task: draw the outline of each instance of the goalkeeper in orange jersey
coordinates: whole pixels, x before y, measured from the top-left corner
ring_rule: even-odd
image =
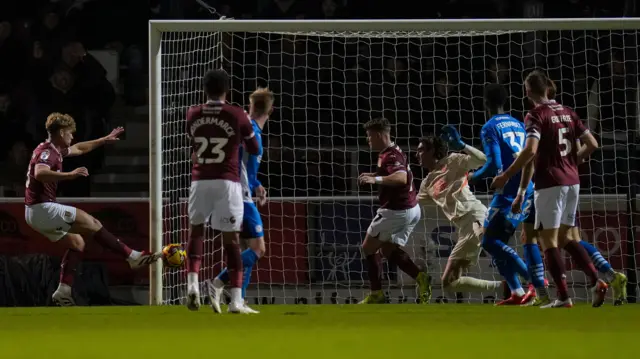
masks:
[[[452,292],[505,292],[507,286],[501,281],[489,281],[466,276],[462,276],[462,272],[470,266],[476,263],[481,250],[481,242],[483,235],[483,223],[488,209],[469,190],[467,177],[469,171],[481,167],[486,161],[486,157],[483,152],[463,143],[456,129],[450,126],[445,126],[441,137],[430,136],[422,139],[417,150],[417,156],[420,166],[427,169],[429,173],[422,181],[418,195],[418,199],[421,205],[430,204],[435,204],[442,209],[447,218],[455,224],[458,232],[458,240],[451,253],[441,279],[444,290]],[[449,148],[462,151],[464,153],[448,153]]]
[[[602,255],[595,246],[584,240],[580,240],[579,243],[586,251],[597,270],[601,273],[610,284],[613,291],[614,306],[623,304],[626,299],[627,293],[626,287],[627,283],[627,277],[622,273],[615,271],[607,260]],[[529,214],[523,223],[523,231],[522,238],[524,245],[524,255],[531,279],[544,280],[544,266],[537,243],[538,231],[534,228],[536,207],[532,204],[530,207]],[[550,303],[550,298],[546,295],[541,295],[538,292],[538,297],[525,298],[522,302],[524,306],[542,306]],[[534,172],[534,163],[532,160],[522,171],[520,186],[521,188],[527,184],[533,178]],[[521,213],[524,197],[520,195],[514,199],[512,206],[512,213]],[[555,102],[556,91],[556,87],[553,81],[549,80],[547,94],[547,96],[550,102]],[[578,226],[574,226],[569,231],[569,235],[573,238],[581,238],[580,231]],[[531,289],[527,294],[532,293]]]

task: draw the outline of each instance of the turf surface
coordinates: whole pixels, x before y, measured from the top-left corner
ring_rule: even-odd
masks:
[[[254,316],[216,315],[206,305],[198,312],[189,312],[185,307],[87,307],[65,308],[0,308],[0,359],[53,359],[73,358],[96,359],[147,358],[269,358],[289,359],[308,358],[383,358],[387,359],[422,358],[514,358],[637,358],[640,342],[640,305],[608,306],[597,309],[584,305],[568,309],[541,310],[537,308],[496,308],[489,305],[414,305],[349,306],[331,305],[296,306],[273,305],[257,307],[262,313]]]

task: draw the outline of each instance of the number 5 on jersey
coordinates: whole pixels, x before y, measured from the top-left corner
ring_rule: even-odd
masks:
[[[559,145],[562,146],[564,145],[564,149],[559,152],[562,157],[566,156],[569,152],[570,154],[572,149],[572,145],[571,143],[564,135],[568,132],[568,128],[564,127],[558,129],[558,137]]]
[[[196,152],[198,159],[198,164],[207,164],[222,163],[226,157],[226,153],[223,149],[228,142],[228,138],[217,138],[195,137],[194,140],[199,146]]]

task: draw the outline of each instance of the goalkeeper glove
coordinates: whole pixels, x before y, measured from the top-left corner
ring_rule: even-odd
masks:
[[[442,128],[440,136],[448,145],[450,148],[456,151],[459,151],[465,148],[466,144],[463,142],[459,133],[455,127],[451,125],[447,125]]]

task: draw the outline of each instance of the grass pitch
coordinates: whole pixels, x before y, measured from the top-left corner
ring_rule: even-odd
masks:
[[[314,305],[310,306],[272,305],[257,307],[262,313],[254,316],[216,315],[206,305],[198,312],[190,312],[184,307],[86,307],[64,308],[0,308],[0,359],[53,359],[192,358],[196,357],[241,359],[248,358],[296,359],[301,358],[386,358],[537,358],[579,358],[600,357],[613,358],[636,357],[640,338],[640,305],[614,307],[607,305],[598,309],[583,305],[570,309],[498,308],[488,305],[432,305]]]

